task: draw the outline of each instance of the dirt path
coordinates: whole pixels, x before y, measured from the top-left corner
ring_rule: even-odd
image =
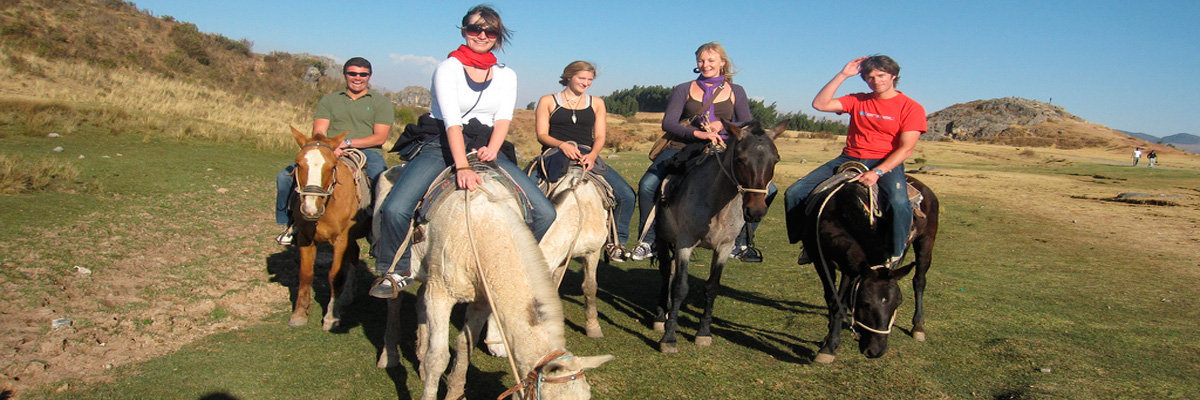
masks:
[[[0,282],[0,388],[19,395],[24,390],[66,379],[92,381],[105,379],[105,371],[116,366],[143,361],[173,351],[202,337],[261,322],[266,315],[288,308],[288,289],[271,281],[265,255],[281,251],[265,233],[273,228],[260,206],[272,194],[261,187],[243,185],[216,189],[220,194],[207,193],[126,199],[119,216],[98,212],[79,219],[73,226],[54,228],[32,228],[20,239],[0,244],[0,265],[13,279]],[[174,215],[173,210],[194,210],[190,215]],[[216,206],[211,199],[223,197],[228,202]]]

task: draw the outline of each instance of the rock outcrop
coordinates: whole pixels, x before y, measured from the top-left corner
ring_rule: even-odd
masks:
[[[1068,119],[1085,123],[1083,119],[1064,111],[1062,107],[1039,101],[1013,97],[986,100],[979,100],[954,105],[928,115],[928,131],[921,139],[938,141],[947,138],[958,140],[975,140],[991,138],[1012,127],[1027,127],[1040,124],[1044,122]]]

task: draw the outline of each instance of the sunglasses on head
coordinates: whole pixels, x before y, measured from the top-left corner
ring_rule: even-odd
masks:
[[[480,33],[485,34],[488,39],[493,39],[497,38],[499,34],[499,30],[492,28],[487,28],[483,25],[477,24],[469,24],[463,28],[468,35],[474,36],[478,36]]]
[[[372,74],[369,72],[345,72],[345,75],[349,76],[366,77],[370,76]]]

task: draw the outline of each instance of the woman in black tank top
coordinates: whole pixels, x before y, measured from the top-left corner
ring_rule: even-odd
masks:
[[[611,261],[624,262],[628,254],[624,246],[629,236],[629,227],[636,201],[633,189],[615,169],[606,166],[598,157],[604,148],[606,137],[606,109],[603,99],[585,94],[595,77],[595,66],[585,61],[574,61],[565,68],[559,82],[565,87],[561,92],[541,96],[536,107],[536,131],[538,140],[543,146],[543,151],[556,148],[570,160],[589,170],[599,172],[613,189],[615,201],[614,214],[618,242],[610,245],[606,251]],[[541,171],[535,168],[534,175],[540,180]]]

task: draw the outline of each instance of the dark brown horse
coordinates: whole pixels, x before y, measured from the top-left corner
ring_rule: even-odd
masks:
[[[815,360],[821,363],[831,363],[840,344],[843,322],[859,336],[859,350],[870,359],[886,354],[890,333],[903,297],[897,281],[912,271],[915,306],[912,331],[913,337],[919,341],[925,341],[923,296],[938,228],[939,201],[930,188],[910,175],[907,181],[921,193],[922,199],[915,213],[909,240],[915,253],[915,262],[893,269],[884,264],[890,253],[891,221],[884,212],[882,217],[872,217],[868,187],[848,180],[858,171],[846,171],[834,176],[842,182],[811,195],[807,202],[805,221],[816,228],[803,228],[802,240],[821,279],[829,314],[828,332]],[[835,288],[839,271],[841,275],[840,284]]]
[[[294,242],[300,253],[300,268],[298,289],[293,311],[288,324],[292,326],[301,326],[307,322],[307,314],[313,297],[312,283],[318,243],[330,243],[333,248],[333,258],[328,278],[330,283],[330,299],[323,321],[323,329],[329,330],[340,321],[341,303],[349,303],[353,279],[346,274],[342,267],[345,260],[351,272],[358,261],[359,249],[357,239],[365,237],[370,229],[370,214],[360,212],[360,197],[355,176],[358,166],[350,164],[347,159],[335,157],[334,151],[347,133],[330,138],[318,133],[310,139],[292,127],[292,134],[300,148],[295,161],[296,166],[294,172],[299,200],[292,205],[295,237]],[[339,299],[340,295],[348,298]]]
[[[697,246],[713,249],[710,276],[705,287],[705,303],[695,340],[697,345],[707,346],[712,344],[710,328],[715,300],[724,264],[728,259],[736,238],[745,223],[760,221],[767,212],[767,187],[773,178],[774,168],[780,158],[773,140],[786,126],[781,124],[765,132],[757,122],[751,122],[739,127],[725,122],[729,135],[725,152],[710,155],[698,165],[689,168],[668,201],[658,202],[657,243],[659,266],[662,283],[654,328],[665,332],[658,345],[663,353],[677,353],[676,333],[679,310],[688,293],[688,268],[692,251]]]

